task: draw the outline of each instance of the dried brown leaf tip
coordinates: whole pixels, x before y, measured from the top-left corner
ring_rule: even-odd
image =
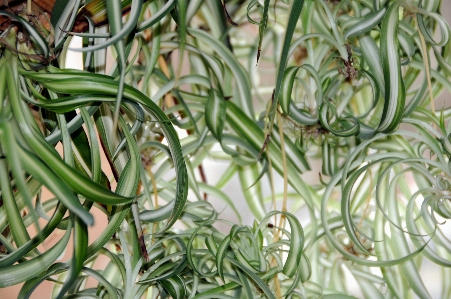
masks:
[[[301,65],[304,59],[308,57],[308,52],[306,48],[306,47],[300,45],[296,47],[293,54],[294,60],[296,64],[297,65]]]
[[[225,12],[227,19],[230,24],[234,26],[238,26],[238,24],[233,21],[230,16],[228,12],[224,2],[222,4],[224,12]]]
[[[319,121],[317,122],[319,123],[312,125],[308,125],[303,128],[303,133],[305,133],[305,137],[308,138],[310,137],[317,138],[322,135],[325,135],[330,133],[327,129],[323,127]]]
[[[340,57],[336,57],[342,61],[344,65],[344,68],[338,67],[338,72],[344,76],[346,77],[347,81],[350,81],[358,76],[359,72],[358,71],[355,67],[355,62],[352,53],[351,45],[347,44],[345,46],[347,50],[348,56],[347,60]]]
[[[148,262],[149,260],[149,258],[146,245],[145,244],[144,236],[142,233],[139,237],[140,248],[142,256],[144,260],[144,261]]]

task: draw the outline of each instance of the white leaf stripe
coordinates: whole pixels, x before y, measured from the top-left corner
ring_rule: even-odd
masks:
[[[401,74],[401,70],[399,56],[398,52],[397,35],[399,19],[398,14],[398,10],[400,5],[400,1],[397,1],[390,6],[385,17],[382,25],[381,38],[381,58],[384,72],[385,88],[385,102],[383,112],[379,126],[377,131],[384,132],[389,132],[394,130],[401,121],[405,103],[405,90]]]
[[[367,32],[371,30],[380,23],[386,12],[386,8],[385,7],[369,15],[364,17],[361,21],[354,25],[350,27],[348,31],[345,33],[344,38],[345,40],[351,37],[366,33]]]

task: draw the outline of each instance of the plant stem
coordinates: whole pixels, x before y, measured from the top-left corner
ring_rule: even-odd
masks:
[[[283,202],[282,211],[285,212],[287,211],[287,200],[288,182],[287,163],[285,146],[284,139],[284,135],[282,119],[281,115],[278,113],[277,115],[278,121],[280,140],[282,154],[283,168],[284,175],[283,173],[283,177],[284,181],[283,190]]]
[[[284,184],[283,185],[283,197],[282,212],[287,212],[288,182],[287,163],[285,145],[284,140],[284,136],[282,118],[280,114],[281,113],[277,113],[277,118],[279,130],[281,149],[282,153],[283,173]],[[279,233],[282,234],[282,232],[281,228],[284,227],[286,219],[285,214],[281,214],[279,221]]]
[[[422,34],[420,29],[418,27],[419,37],[421,42],[422,50],[424,56],[423,58],[426,74],[427,81],[430,100],[430,104],[432,113],[435,115],[435,107],[433,94],[432,87],[430,71],[429,60],[429,56],[427,53],[427,48],[423,34]],[[432,122],[434,129],[436,128],[435,122]]]
[[[160,66],[162,71],[167,78],[169,79],[170,77],[169,69],[167,64],[163,56],[161,54],[158,59],[159,66]],[[174,104],[174,103],[172,96],[168,92],[165,96],[165,103],[168,108],[173,106]]]
[[[158,201],[158,194],[156,181],[151,169],[150,165],[147,167],[147,171],[151,180],[152,184],[153,191],[155,202],[154,208],[157,209],[158,209],[159,204]],[[152,233],[152,239],[151,243],[153,244],[155,240],[154,241],[154,237],[157,231],[157,228],[158,224],[156,223],[153,224]]]

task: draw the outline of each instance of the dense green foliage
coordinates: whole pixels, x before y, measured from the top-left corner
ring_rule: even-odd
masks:
[[[352,298],[359,296],[366,298],[433,298],[421,267],[432,264],[442,285],[440,298],[451,298],[451,241],[447,234],[445,221],[451,217],[451,137],[450,107],[435,101],[445,88],[450,92],[451,58],[450,27],[440,13],[440,0],[278,0],[149,0],[73,1],[57,0],[50,17],[30,7],[23,11],[4,10],[0,13],[7,21],[0,36],[0,250],[0,288],[23,283],[19,298],[28,298],[45,279],[55,282],[51,298]],[[255,221],[231,224],[208,199],[213,197],[226,203],[239,219],[244,218],[226,184],[238,176],[243,195]],[[84,65],[83,70],[65,69],[65,60],[72,35],[83,36]],[[101,211],[109,222],[97,239],[89,240],[94,210]],[[213,160],[225,162],[221,174],[205,172],[205,165]],[[55,245],[36,248],[54,238],[61,238]],[[94,263],[105,258],[109,263],[100,270]],[[71,252],[69,260],[57,261],[67,249]],[[43,189],[51,191],[52,199],[42,199]],[[319,178],[315,184],[305,182],[307,176]],[[115,62],[107,68],[107,52]],[[95,286],[85,284],[88,278],[96,280]],[[109,178],[104,169],[110,169],[113,175]]]

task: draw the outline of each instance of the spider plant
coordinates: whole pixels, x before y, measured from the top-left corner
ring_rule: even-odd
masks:
[[[56,0],[52,6],[45,1],[29,1],[14,7],[1,7],[0,66],[0,286],[5,293],[11,285],[22,284],[18,298],[29,298],[39,292],[44,281],[52,282],[51,298],[411,298],[451,298],[451,247],[446,220],[451,218],[450,108],[437,100],[444,90],[451,91],[450,27],[442,15],[440,0],[294,0],[290,1],[114,0],[73,1]],[[67,69],[65,63],[73,36],[81,36],[84,45],[72,50],[84,53],[82,70]],[[108,221],[101,233],[93,237],[92,225],[103,217]],[[430,284],[425,268],[433,268],[441,288]],[[208,167],[213,161],[221,163],[220,175]],[[241,198],[245,201],[253,217],[242,213]],[[235,177],[240,182],[234,193],[228,192]],[[46,189],[53,195],[45,199]]]

